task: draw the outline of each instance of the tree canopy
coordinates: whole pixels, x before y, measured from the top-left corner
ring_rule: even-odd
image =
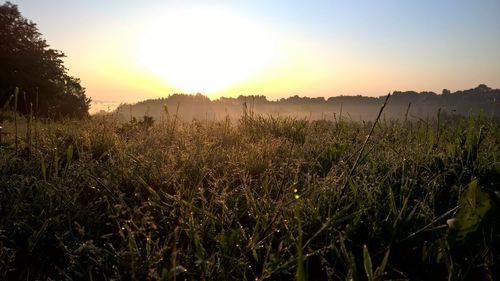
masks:
[[[65,117],[82,117],[87,116],[91,100],[85,96],[85,90],[80,84],[80,79],[69,76],[63,63],[64,53],[51,48],[37,28],[36,24],[22,16],[18,9],[17,5],[7,2],[0,6],[0,106],[6,104],[14,93],[17,86],[20,90],[17,107],[18,111],[25,114],[32,111],[41,116],[58,118]]]

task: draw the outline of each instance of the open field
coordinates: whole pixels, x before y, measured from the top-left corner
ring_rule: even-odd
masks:
[[[498,280],[500,276],[500,227],[499,223],[500,159],[500,125],[480,116],[442,120],[438,116],[414,122],[392,121],[381,118],[378,122],[314,121],[246,115],[237,120],[183,122],[171,115],[159,121],[148,119],[119,124],[112,115],[76,122],[27,122],[23,117],[5,122],[0,148],[0,280],[179,280],[425,280]]]

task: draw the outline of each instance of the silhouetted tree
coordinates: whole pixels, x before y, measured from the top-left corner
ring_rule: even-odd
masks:
[[[27,113],[33,110],[42,116],[61,117],[82,117],[87,116],[90,103],[90,99],[85,96],[85,90],[80,84],[80,80],[68,75],[61,59],[66,56],[60,51],[51,49],[37,28],[36,24],[23,17],[19,11],[17,5],[7,2],[0,6],[0,106],[6,103],[14,91],[15,87],[19,87],[20,93],[18,100],[18,110],[22,113]]]

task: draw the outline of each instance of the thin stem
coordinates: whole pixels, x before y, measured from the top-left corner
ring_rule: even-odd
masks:
[[[340,194],[339,198],[341,198],[343,195],[345,191],[349,181],[349,178],[353,175],[355,170],[357,167],[368,142],[371,137],[378,122],[384,109],[386,106],[389,99],[391,95],[391,93],[389,93],[386,98],[384,102],[372,127],[364,142],[350,171],[345,182]]]

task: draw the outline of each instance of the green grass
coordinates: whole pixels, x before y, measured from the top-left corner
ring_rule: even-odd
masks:
[[[181,122],[172,116],[153,123],[148,119],[121,124],[111,116],[76,122],[44,123],[30,119],[30,127],[20,118],[4,124],[6,133],[0,145],[0,280],[237,280],[495,280],[500,278],[499,255],[500,125],[480,118],[410,122],[381,120],[377,123],[336,122],[324,120],[314,121],[246,115],[239,120]]]

